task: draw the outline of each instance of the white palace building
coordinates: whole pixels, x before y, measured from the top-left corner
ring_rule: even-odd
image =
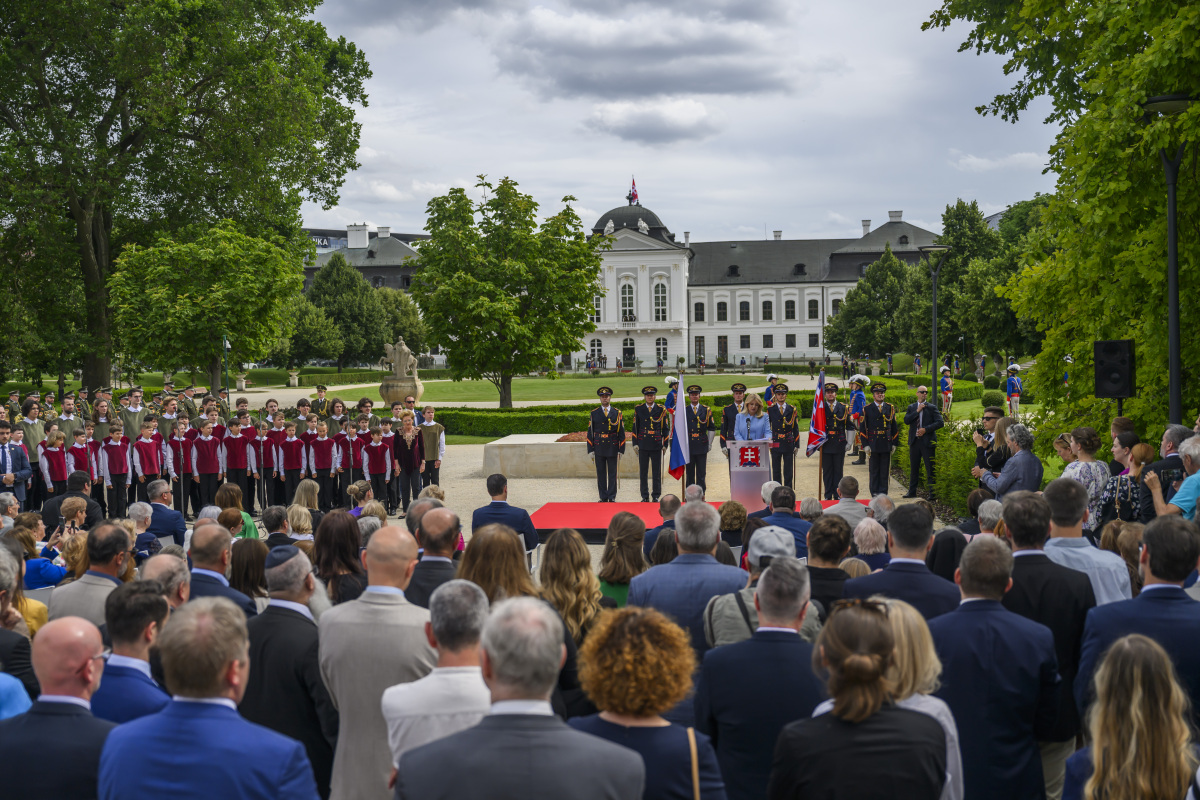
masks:
[[[889,244],[898,259],[911,263],[920,259],[919,247],[933,243],[936,234],[903,221],[901,211],[889,211],[889,222],[872,229],[870,220],[862,220],[863,236],[852,239],[788,240],[777,230],[771,240],[691,242],[687,231],[680,243],[654,212],[633,201],[602,214],[591,232],[613,236],[612,248],[603,254],[602,278],[604,293],[595,298],[595,330],[574,357],[607,355],[609,367],[619,358],[629,366],[640,359],[646,367],[660,359],[672,367],[681,355],[689,365],[704,357],[706,363],[754,364],[769,356],[771,361],[806,360],[825,356],[821,331],[830,316],[837,314],[844,297]]]

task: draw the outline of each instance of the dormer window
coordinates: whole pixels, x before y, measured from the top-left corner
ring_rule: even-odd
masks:
[[[905,245],[909,244],[909,237],[906,235],[901,235],[898,240],[900,245]]]
[[[806,265],[802,263],[794,264],[793,271],[793,275],[797,276],[801,276],[806,275]]]
[[[738,265],[734,264],[728,267],[728,277],[740,277],[740,269]]]

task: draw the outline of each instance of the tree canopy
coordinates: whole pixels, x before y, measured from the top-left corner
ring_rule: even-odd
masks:
[[[610,242],[606,237],[587,237],[581,220],[570,205],[574,197],[563,197],[564,208],[537,224],[538,204],[507,176],[494,186],[481,175],[476,186],[486,194],[480,203],[473,202],[462,187],[429,201],[427,229],[432,237],[417,244],[420,268],[411,290],[425,317],[431,324],[430,344],[444,347],[453,379],[486,378],[498,388],[501,407],[512,407],[511,382],[514,375],[552,368],[559,353],[576,351],[582,338],[596,328],[589,318],[599,286],[600,250]]]
[[[385,337],[387,342],[393,343],[402,336],[406,344],[415,355],[427,351],[428,326],[421,316],[416,302],[406,293],[396,289],[385,287],[376,290],[384,310],[387,322],[388,332]]]
[[[383,348],[390,333],[390,320],[378,290],[372,288],[358,270],[351,266],[341,253],[334,253],[315,275],[307,295],[312,304],[322,311],[336,329],[342,343],[341,353],[336,356],[339,373],[346,363],[375,362],[384,356]]]
[[[879,260],[869,265],[863,278],[846,295],[836,316],[832,317],[824,330],[825,348],[844,353],[868,353],[879,356],[896,349],[898,341],[895,325],[897,309],[904,291],[905,266],[894,254],[888,244]]]

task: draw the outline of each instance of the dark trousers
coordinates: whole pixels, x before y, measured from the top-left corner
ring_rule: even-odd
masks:
[[[337,474],[336,481],[336,487],[334,491],[334,503],[337,508],[350,508],[350,501],[347,493],[347,489],[352,482],[351,475],[353,471],[352,468],[343,468],[343,470]]]
[[[266,501],[268,505],[283,505],[285,478],[284,473],[280,471],[276,475],[276,471],[272,469],[270,474],[264,473],[263,479],[266,484]]]
[[[144,475],[135,471],[133,475],[132,495],[136,502],[149,502],[147,492],[147,488],[150,482],[156,479],[158,475]]]
[[[924,462],[926,482],[931,488],[934,480],[933,463],[935,444],[926,437],[920,437],[912,440],[910,447],[910,472],[909,493],[915,493],[920,481],[920,472],[922,460]]]
[[[53,490],[53,496],[60,497],[66,492],[67,482],[66,480],[59,481],[57,480],[52,481]]]
[[[604,501],[615,500],[617,488],[618,455],[602,456],[596,453],[595,462],[599,500]]]
[[[385,473],[370,474],[370,481],[372,488],[374,499],[382,503],[386,503],[388,482],[388,479]]]
[[[295,494],[296,488],[303,477],[301,469],[287,469],[284,473],[284,492],[281,504],[286,506],[291,504]]]
[[[198,485],[200,498],[200,508],[215,504],[215,495],[220,483],[218,473],[201,473],[196,476],[196,480]]]
[[[103,482],[91,484],[91,497],[100,505],[103,516],[107,519],[108,515],[107,508],[108,508],[106,492]]]
[[[318,503],[319,509],[323,512],[328,512],[332,508],[334,494],[338,479],[336,475],[332,475],[326,470],[318,471],[317,481],[319,489]]]
[[[127,505],[127,484],[128,474],[110,474],[111,487],[107,491],[107,502],[109,518],[121,518],[125,517]]]
[[[837,486],[843,476],[845,456],[845,447],[838,442],[824,448],[821,453],[823,488],[824,500],[837,499]]]
[[[256,507],[262,503],[257,496],[260,481],[252,475],[247,476],[247,483],[246,492],[243,497],[243,505],[246,511],[252,515],[256,513]]]
[[[772,467],[772,479],[777,482],[789,488],[793,487],[793,479],[795,460],[795,450],[784,452],[781,448],[770,450]]]
[[[422,489],[421,482],[422,473],[418,470],[407,472],[401,470],[396,479],[399,485],[402,505],[402,510],[406,513],[411,502],[416,499]]]
[[[172,481],[173,503],[174,509],[187,517],[189,512],[189,501],[191,501],[191,495],[193,484],[193,476],[189,473],[178,475],[176,481]],[[192,503],[191,511],[198,511]]]
[[[881,494],[888,494],[889,470],[891,459],[891,452],[883,453],[877,453],[873,449],[868,459],[869,473],[869,490],[872,497]]]
[[[422,487],[428,486],[432,484],[439,484],[439,472],[440,468],[434,466],[436,460],[425,460],[425,471],[421,473]]]
[[[27,491],[26,504],[26,510],[33,511],[39,511],[46,498],[46,489],[44,480],[38,462],[31,461],[32,468],[31,485]],[[37,449],[35,444],[33,449]]]
[[[691,454],[690,459],[685,469],[685,488],[689,485],[699,485],[702,489],[706,489],[706,469],[708,452],[700,454]]]
[[[394,512],[396,508],[400,506],[400,488],[401,478],[398,471],[393,473],[388,483],[388,495],[386,505],[390,512]],[[404,501],[404,507],[407,508],[407,501]]]
[[[640,489],[641,498],[643,502],[657,501],[661,493],[661,471],[662,451],[641,448],[638,455],[639,463]],[[648,494],[648,477],[652,479],[651,490]]]
[[[129,473],[129,482],[127,486],[127,498],[126,509],[135,502],[139,502],[138,491],[138,486],[142,484],[137,479],[136,473]]]
[[[242,493],[242,510],[248,511],[252,506],[252,496],[250,493],[250,476],[247,476],[245,468],[232,468],[227,470],[226,475],[228,481],[237,485]]]

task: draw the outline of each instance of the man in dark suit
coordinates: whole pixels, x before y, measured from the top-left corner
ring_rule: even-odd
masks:
[[[99,503],[91,497],[91,482],[87,472],[77,470],[68,476],[66,491],[56,495],[42,505],[41,514],[48,535],[56,529],[61,521],[60,509],[63,502],[69,497],[81,497],[87,502],[86,515],[83,527],[88,530],[104,520],[104,514]]]
[[[32,475],[32,468],[26,452],[23,448],[10,443],[12,424],[9,420],[0,420],[0,491],[11,491],[24,509],[26,497],[25,485]]]
[[[496,523],[507,525],[523,537],[526,552],[530,552],[537,548],[540,539],[527,511],[510,505],[507,501],[508,496],[507,479],[503,474],[496,473],[489,476],[486,483],[488,493],[491,498],[491,504],[474,510],[472,517],[472,531],[477,530],[485,525]]]
[[[892,454],[898,434],[895,409],[891,404],[884,401],[886,386],[881,383],[875,383],[872,387],[872,402],[866,403],[860,428],[860,442],[870,448],[869,469],[869,489],[871,497],[888,494],[889,472]]]
[[[89,703],[104,670],[103,645],[98,629],[86,620],[73,617],[49,622],[40,628],[33,647],[34,667],[46,694],[25,713],[0,722],[0,752],[4,753],[3,796],[28,800],[57,800],[61,798],[92,798],[97,796],[97,770],[105,740],[116,725],[92,716]]]
[[[1193,431],[1185,426],[1177,424],[1168,425],[1161,439],[1159,453],[1163,457],[1144,468],[1158,476],[1164,501],[1169,503],[1174,493],[1176,483],[1187,477],[1178,448],[1183,441],[1194,435]],[[1153,496],[1149,491],[1144,490],[1140,493],[1139,504],[1139,521],[1146,523],[1155,518],[1156,514]]]
[[[99,795],[103,800],[180,796],[179,787],[202,787],[206,796],[228,800],[248,800],[252,798],[313,798],[317,793],[311,766],[301,743],[239,717],[237,710],[252,672],[245,615],[224,597],[209,597],[191,602],[175,612],[158,641],[173,699],[163,711],[121,725],[111,733],[100,758]]]
[[[716,429],[713,413],[709,407],[700,403],[701,387],[694,384],[687,387],[688,400],[685,412],[685,418],[687,427],[689,454],[689,461],[685,469],[685,486],[696,485],[706,489],[706,472],[707,458]]]
[[[262,517],[262,522],[268,533],[266,541],[268,548],[292,545],[296,542],[290,535],[290,526],[287,519],[287,509],[279,504],[263,508]]]
[[[151,505],[152,513],[150,524],[144,533],[153,535],[157,538],[173,537],[174,543],[182,547],[186,540],[186,525],[183,513],[174,509],[171,504],[172,498],[171,483],[163,480],[153,480],[146,488],[147,496]]]
[[[1006,545],[995,536],[976,537],[964,551],[956,576],[964,600],[957,610],[931,620],[928,626],[943,667],[941,688],[935,693],[950,706],[957,724],[963,762],[965,796],[979,800],[1044,797],[1045,788],[1038,741],[1048,740],[1054,725],[1060,684],[1053,633],[1046,627],[1005,609],[1000,601],[1012,584],[1013,556]]]
[[[305,746],[321,798],[329,797],[334,747],[338,731],[338,713],[322,680],[318,658],[318,628],[307,605],[317,587],[309,558],[295,546],[280,546],[269,551],[265,564],[265,574],[270,600],[269,608],[247,623],[252,670],[238,711],[244,718],[297,740]]]
[[[483,628],[481,673],[492,694],[492,713],[476,726],[406,752],[400,757],[395,788],[395,800],[441,800],[485,796],[492,800],[526,800],[533,797],[583,800],[642,797],[646,770],[640,754],[567,726],[551,712],[550,697],[558,672],[565,659],[561,620],[548,604],[533,598],[514,598],[497,603]],[[463,753],[470,753],[470,768],[464,768]]]
[[[112,645],[112,652],[105,667],[103,682],[92,698],[92,710],[95,717],[119,724],[161,711],[171,698],[151,677],[150,653],[171,611],[162,585],[156,581],[140,580],[124,584],[108,595],[105,606],[106,626]]]
[[[809,608],[809,577],[807,569],[795,559],[775,560],[762,574],[755,592],[754,602],[760,625],[750,639],[710,650],[704,658],[694,700],[697,729],[711,737],[730,800],[756,800],[765,797],[776,739],[785,724],[810,716],[825,694],[822,682],[812,671],[813,647],[798,635]],[[761,690],[766,686],[771,686],[770,700],[766,703]]]
[[[737,416],[745,411],[745,394],[748,388],[741,382],[731,385],[731,391],[734,402],[722,408],[722,417],[720,429],[720,446],[724,454],[728,456],[729,442],[734,440],[735,429]]]
[[[420,541],[424,548],[423,556],[416,566],[409,584],[405,590],[405,596],[412,604],[429,609],[429,599],[435,589],[454,578],[456,567],[453,560],[456,544],[461,532],[461,524],[457,515],[448,508],[432,508],[423,515],[418,529]]]
[[[661,496],[658,512],[663,521],[661,525],[646,532],[643,545],[644,555],[648,560],[651,551],[660,533],[665,530],[674,530],[675,526],[674,518],[682,504],[679,498],[671,493]]]
[[[923,460],[927,484],[932,487],[934,479],[933,465],[937,440],[937,432],[944,424],[942,416],[935,404],[927,402],[928,388],[924,386],[917,386],[917,401],[908,406],[904,419],[905,424],[908,425],[908,444],[910,452],[910,475],[909,490],[905,497],[915,498],[920,478],[921,465]]]
[[[1084,713],[1094,694],[1093,675],[1107,648],[1118,638],[1131,633],[1140,633],[1153,639],[1171,655],[1177,675],[1191,699],[1193,724],[1200,723],[1200,605],[1181,588],[1200,557],[1200,532],[1195,524],[1176,515],[1154,518],[1144,531],[1139,564],[1145,583],[1137,598],[1100,605],[1087,614],[1078,673],[1074,689],[1080,713]]]
[[[783,484],[772,480],[764,483],[760,490],[761,497],[765,505],[763,509],[748,513],[748,518],[764,518],[772,514],[771,499],[775,490]]]
[[[625,452],[625,432],[622,412],[610,405],[612,391],[607,385],[596,390],[602,404],[591,412],[587,434],[587,452],[596,468],[599,502],[615,502],[617,487],[617,473],[620,455]]]
[[[838,384],[827,382],[824,386],[825,425],[827,436],[826,442],[820,447],[824,499],[829,500],[837,499],[837,487],[843,476],[847,441],[847,430],[848,408],[837,399]]]
[[[232,536],[228,530],[218,525],[210,524],[193,530],[190,554],[193,564],[190,586],[190,600],[208,597],[225,597],[242,609],[248,618],[257,615],[256,605],[253,600],[241,592],[230,587],[226,574],[231,556]]]
[[[771,430],[771,443],[770,447],[772,474],[772,479],[789,488],[793,487],[795,467],[795,455],[799,440],[798,409],[786,402],[788,388],[786,384],[778,383],[773,388],[774,402],[768,409],[768,413]]]
[[[792,533],[796,542],[796,555],[800,558],[807,558],[807,534],[812,524],[801,518],[795,511],[795,493],[791,488],[785,485],[781,485],[772,492],[771,503],[772,513],[762,519],[766,524],[780,527]]]
[[[955,585],[931,572],[923,560],[932,543],[932,517],[921,505],[909,504],[895,509],[888,518],[888,544],[892,559],[882,571],[847,581],[843,591],[845,598],[868,598],[875,593],[902,600],[913,606],[929,621],[958,607],[961,596]]]
[[[1006,497],[1003,507],[1003,521],[1014,548],[1012,586],[1001,602],[1009,610],[1049,628],[1053,635],[1059,672],[1062,679],[1053,724],[1040,744],[1047,798],[1061,798],[1065,774],[1066,759],[1074,752],[1075,738],[1082,727],[1071,690],[1077,673],[1085,621],[1089,610],[1096,606],[1096,599],[1087,574],[1055,563],[1044,554],[1042,549],[1050,534],[1051,508],[1044,498],[1032,492],[1016,492]]]
[[[642,502],[657,502],[661,493],[661,471],[662,453],[664,446],[669,444],[672,418],[665,408],[656,404],[656,387],[649,385],[642,389],[645,402],[636,406],[633,433],[633,447],[639,463],[639,486]]]

